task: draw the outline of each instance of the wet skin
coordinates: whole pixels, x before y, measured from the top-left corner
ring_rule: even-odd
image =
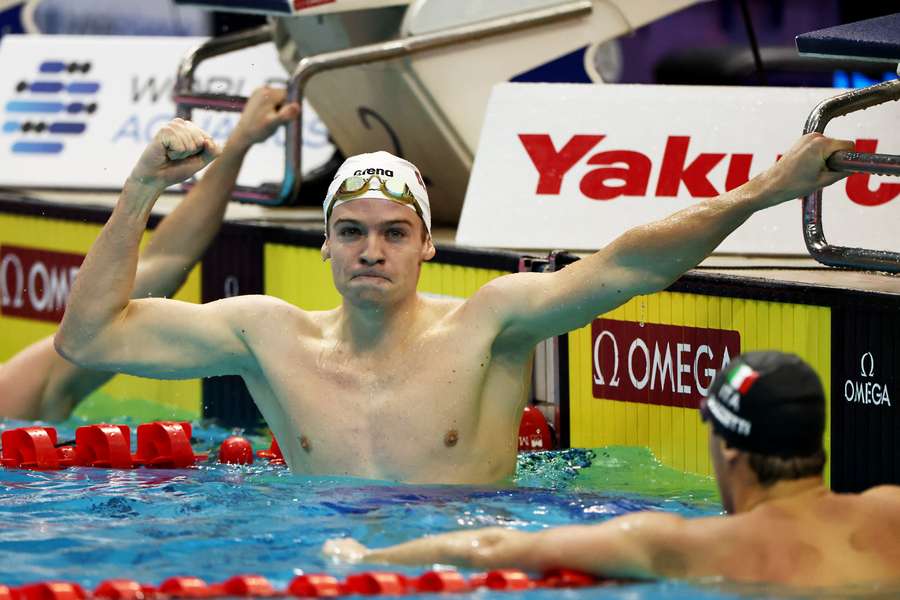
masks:
[[[258,366],[243,376],[293,469],[306,473],[333,473],[416,482],[494,482],[514,473],[519,415],[524,405],[530,373],[530,348],[498,346],[498,327],[489,310],[477,302],[424,297],[414,293],[422,259],[431,255],[430,242],[422,242],[422,224],[410,209],[384,200],[362,200],[339,205],[332,216],[331,235],[323,250],[331,260],[335,283],[344,298],[343,306],[328,312],[304,312],[285,303],[266,299],[268,318],[253,324],[247,336]]]

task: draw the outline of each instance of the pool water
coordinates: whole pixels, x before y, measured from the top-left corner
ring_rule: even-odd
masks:
[[[679,474],[656,463],[648,452],[631,448],[606,448],[594,450],[573,450],[521,456],[516,481],[500,487],[402,485],[350,478],[295,476],[283,467],[208,464],[185,470],[113,470],[74,468],[49,473],[0,469],[0,583],[12,586],[43,580],[69,580],[91,588],[106,578],[127,578],[155,584],[175,575],[197,575],[212,583],[243,572],[264,575],[281,589],[297,574],[326,571],[337,576],[374,567],[334,564],[319,553],[325,539],[350,535],[373,547],[395,543],[425,534],[464,528],[501,525],[527,530],[572,523],[593,523],[635,510],[670,510],[691,517],[717,514],[721,511],[711,479]],[[672,581],[623,586],[560,591],[540,590],[522,593],[535,600],[544,596],[582,598],[732,598],[733,591]],[[197,427],[195,449],[214,449],[229,432],[212,427]],[[61,440],[74,438],[74,427],[58,427]],[[478,595],[511,598],[517,594],[481,591]],[[425,568],[391,568],[414,575]],[[25,425],[0,421],[0,428]],[[741,598],[752,590],[739,590]]]

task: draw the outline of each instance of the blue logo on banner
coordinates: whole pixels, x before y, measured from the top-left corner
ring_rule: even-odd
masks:
[[[11,149],[14,154],[59,154],[65,148],[62,139],[52,139],[52,136],[70,136],[83,134],[87,128],[86,120],[55,120],[59,118],[88,118],[96,112],[97,104],[91,96],[100,92],[100,82],[82,79],[91,71],[91,62],[66,62],[48,59],[38,66],[36,77],[33,81],[21,81],[15,87],[15,98],[6,102],[4,106],[6,118],[2,125],[2,133],[19,136],[12,144]],[[70,80],[71,77],[79,77],[77,81]]]

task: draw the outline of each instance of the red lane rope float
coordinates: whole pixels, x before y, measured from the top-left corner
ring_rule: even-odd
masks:
[[[278,465],[284,465],[286,464],[281,450],[276,439],[273,437],[269,450],[261,450],[256,453],[257,457],[265,459],[269,461],[269,464]]]
[[[100,424],[77,427],[75,445],[57,447],[57,433],[54,427],[23,427],[2,432],[0,459],[0,465],[7,468],[42,470],[56,470],[72,466],[124,469],[139,467],[164,468],[187,468],[207,458],[207,454],[195,454],[190,443],[192,429],[190,423],[161,421],[138,425],[137,434],[137,452],[132,455],[130,445],[130,428],[126,425]],[[525,407],[519,430],[519,451],[548,450],[554,447],[550,427],[541,412],[536,407]],[[247,439],[232,435],[221,444],[219,451],[219,462],[234,464],[251,464],[254,459],[252,445]],[[269,449],[256,452],[256,457],[267,460],[271,465],[286,465],[285,461],[277,440],[273,438]]]
[[[31,583],[17,588],[0,585],[0,600],[86,600],[99,599],[122,600],[164,600],[170,598],[204,599],[230,597],[258,598],[281,597],[302,597],[306,598],[337,597],[352,595],[402,595],[422,593],[461,593],[483,588],[501,591],[519,591],[537,588],[569,588],[616,584],[621,581],[602,580],[588,574],[564,569],[554,569],[536,580],[520,570],[501,569],[473,576],[467,580],[457,571],[427,571],[416,577],[390,572],[361,572],[348,575],[343,582],[328,574],[306,574],[295,577],[285,590],[276,590],[265,577],[257,575],[237,575],[217,584],[207,584],[203,579],[192,576],[172,577],[164,581],[157,587],[125,579],[112,579],[101,582],[91,594],[77,583],[57,581]]]
[[[2,452],[0,456],[0,464],[7,468],[46,470],[56,470],[71,466],[129,469],[141,466],[155,468],[185,468],[207,458],[207,454],[195,454],[190,443],[192,429],[190,423],[161,421],[139,425],[137,431],[137,452],[131,455],[130,440],[130,428],[124,425],[97,424],[77,428],[75,446],[57,447],[57,431],[51,427],[23,427],[2,432]]]

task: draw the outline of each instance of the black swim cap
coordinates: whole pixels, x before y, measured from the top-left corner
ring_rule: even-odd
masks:
[[[773,351],[763,352],[748,352],[736,358],[719,373],[710,387],[709,395],[701,401],[701,415],[704,421],[709,421],[717,434],[726,440],[729,447],[760,454],[786,458],[812,455],[821,448],[825,424],[825,397],[823,387],[815,371],[796,355]]]

